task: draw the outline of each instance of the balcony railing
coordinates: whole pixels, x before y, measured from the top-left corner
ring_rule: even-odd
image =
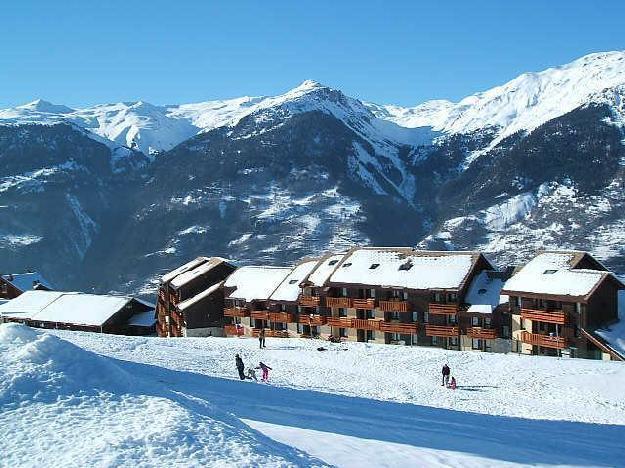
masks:
[[[316,326],[320,326],[326,324],[327,321],[327,317],[316,314],[299,314],[297,322],[305,325]]]
[[[308,296],[300,295],[298,299],[298,304],[303,307],[316,307],[320,305],[320,297],[316,296]]]
[[[521,308],[521,317],[524,319],[562,325],[566,324],[567,320],[567,317],[565,312],[561,310],[556,310],[552,311]]]
[[[380,322],[380,330],[384,332],[392,333],[407,334],[414,334],[418,333],[418,323],[404,323],[384,322]]]
[[[384,301],[380,300],[379,303],[379,307],[382,311],[387,312],[410,312],[410,306],[407,301],[399,300],[392,300]]]
[[[369,299],[353,299],[352,302],[352,307],[357,309],[372,310],[376,307],[376,300],[372,298],[367,298]]]
[[[425,324],[425,332],[426,336],[447,337],[454,337],[459,336],[459,328],[456,326],[447,326],[435,325]]]
[[[536,334],[525,331],[521,333],[521,341],[527,344],[550,348],[559,349],[563,349],[568,347],[568,341],[566,338],[547,335]]]
[[[284,330],[271,330],[265,329],[265,337],[286,338],[290,337],[289,336],[288,331]],[[252,331],[252,336],[254,337],[258,337],[261,329],[255,328]]]
[[[458,313],[459,309],[459,304],[455,303],[445,303],[447,304],[439,303],[430,303],[428,310],[429,314],[448,315],[453,315]]]
[[[357,329],[372,330],[380,330],[380,326],[381,320],[371,319],[353,319],[352,323],[352,327]]]
[[[224,309],[224,316],[231,317],[246,317],[250,316],[250,312],[247,308],[241,307],[231,307],[233,308],[228,308]]]
[[[269,320],[272,322],[290,323],[294,323],[295,321],[294,316],[292,313],[284,312],[270,312],[269,315]]]
[[[261,320],[269,320],[269,311],[265,310],[262,310],[258,311],[251,311],[250,314],[251,318]]]
[[[498,334],[496,329],[489,328],[475,327],[471,327],[467,329],[467,334],[470,338],[477,339],[493,339],[497,338]]]
[[[332,308],[352,308],[352,299],[343,297],[326,297],[326,306]]]
[[[352,318],[344,317],[328,317],[327,320],[327,324],[334,327],[343,328],[353,328],[353,320]]]

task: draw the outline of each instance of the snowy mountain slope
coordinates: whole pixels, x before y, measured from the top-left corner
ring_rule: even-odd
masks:
[[[203,466],[325,466],[321,462],[297,450],[271,440],[224,411],[207,399],[202,400],[178,393],[158,380],[158,375],[139,376],[128,366],[90,352],[50,335],[39,334],[22,325],[0,325],[0,355],[3,365],[0,369],[0,436],[3,441],[3,453],[0,466],[12,467],[41,466]]]
[[[526,73],[501,86],[467,97],[457,103],[446,101],[430,101],[413,108],[404,108],[397,106],[370,106],[376,115],[394,121],[403,126],[412,127],[430,126],[434,129],[446,133],[466,133],[490,127],[498,127],[498,135],[492,143],[492,147],[507,137],[519,131],[531,131],[548,121],[561,116],[581,106],[591,103],[608,103],[622,108],[625,80],[625,51],[616,51],[587,55],[568,64],[533,73]]]
[[[504,85],[455,103],[434,100],[413,108],[367,104],[311,80],[279,96],[249,97],[184,105],[154,106],[143,102],[102,105],[84,109],[72,109],[40,101],[0,112],[0,159],[24,162],[21,167],[6,166],[0,177],[0,206],[11,206],[10,211],[0,207],[0,249],[11,253],[0,265],[1,269],[42,269],[62,287],[151,292],[161,272],[199,254],[218,254],[250,263],[265,262],[284,264],[304,256],[361,243],[486,249],[504,264],[520,262],[537,247],[556,246],[591,250],[620,272],[625,270],[619,232],[625,218],[624,204],[618,193],[623,181],[625,126],[623,51],[589,55],[567,65],[524,75]],[[73,245],[72,274],[54,264],[58,247]],[[98,165],[86,171],[69,156],[82,154],[83,146],[97,156]],[[72,217],[73,222],[41,224],[50,209]],[[575,192],[575,200],[557,197],[568,190]],[[62,284],[69,277],[84,279],[84,283]],[[106,157],[94,149],[104,144],[109,148]],[[38,187],[38,191],[17,188]]]
[[[116,365],[130,372],[141,382],[159,380],[182,399],[209,402],[219,410],[228,412],[263,434],[336,466],[397,466],[401,462],[419,461],[429,466],[613,465],[625,455],[621,440],[625,434],[625,402],[619,388],[625,379],[625,369],[620,363],[469,352],[449,352],[433,349],[350,343],[339,345],[322,343],[328,350],[320,353],[318,340],[294,340],[268,339],[268,348],[260,351],[254,339],[185,339],[173,340],[112,336],[75,332],[51,331],[56,335],[84,349],[115,359]],[[238,381],[233,357],[238,351],[248,367],[261,360],[271,365],[270,385]],[[448,362],[460,386],[455,392],[440,387],[439,374],[442,362]]]

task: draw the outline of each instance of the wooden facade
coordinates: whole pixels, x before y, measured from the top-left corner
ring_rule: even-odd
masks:
[[[220,283],[236,269],[232,264],[220,258],[214,257],[210,258],[200,257],[177,270],[164,276],[165,280],[161,282],[157,296],[157,334],[162,337],[207,336],[214,334],[220,334],[225,323],[224,316],[224,293]]]

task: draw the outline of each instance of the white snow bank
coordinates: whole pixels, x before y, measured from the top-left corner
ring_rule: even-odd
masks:
[[[255,300],[262,301],[267,300],[280,284],[292,270],[291,268],[260,266],[245,266],[238,269],[228,277],[225,283],[225,288],[237,288],[227,297],[234,299],[244,299],[247,303]]]
[[[207,401],[165,388],[159,381],[163,376],[135,364],[117,361],[92,353],[51,335],[35,332],[21,325],[3,323],[0,327],[0,436],[2,444],[1,466],[65,466],[69,467],[90,466],[215,466],[219,467],[276,466],[319,466],[323,464],[302,453],[273,441],[252,430],[238,419],[224,413]]]

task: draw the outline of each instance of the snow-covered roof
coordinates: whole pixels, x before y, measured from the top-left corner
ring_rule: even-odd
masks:
[[[63,295],[63,292],[51,291],[27,291],[16,298],[9,301],[4,304],[0,305],[0,315],[3,316],[27,319],[40,311]]]
[[[500,293],[503,285],[502,279],[493,276],[491,271],[483,271],[474,277],[465,297],[465,302],[470,305],[468,312],[479,313],[491,313],[501,303],[501,297]]]
[[[338,265],[338,264],[345,255],[345,253],[339,253],[326,256],[320,260],[317,265],[304,281],[315,287],[323,287],[327,281]]]
[[[48,289],[53,289],[49,282],[40,274],[36,272],[27,272],[29,273],[11,274],[6,274],[2,275],[3,279],[11,284],[18,289],[23,292],[35,289],[34,288],[34,284],[37,283],[43,286]]]
[[[300,292],[300,283],[313,269],[318,264],[318,260],[310,260],[302,263],[296,266],[286,277],[273,293],[270,298],[270,300],[277,301],[282,301],[293,302],[297,300]]]
[[[167,283],[173,279],[177,276],[198,266],[208,261],[210,259],[206,257],[198,257],[194,259],[162,276],[161,281],[163,283]]]
[[[0,315],[14,317],[20,317],[26,319],[45,322],[69,323],[77,325],[101,326],[115,314],[127,305],[134,298],[128,297],[104,295],[97,295],[74,292],[27,291],[15,299],[0,306]]]
[[[181,302],[177,306],[179,310],[184,310],[187,308],[218,291],[223,284],[223,282],[219,282],[211,286],[207,289],[201,292],[196,295],[185,300]]]
[[[188,269],[180,274],[171,279],[170,284],[174,289],[178,289],[198,277],[207,273],[217,266],[228,261],[220,257],[210,257],[207,261]]]
[[[128,325],[134,326],[145,327],[150,327],[154,325],[156,321],[155,313],[154,310],[150,310],[135,314],[128,320]]]
[[[418,251],[407,248],[381,248],[370,247],[352,249],[331,276],[329,282],[337,284],[358,284],[419,290],[432,289],[458,289],[463,285],[477,258],[477,254],[470,252],[448,252]]]
[[[233,299],[243,299],[248,302],[256,300],[267,300],[275,290],[291,271],[293,268],[283,267],[251,266],[245,266],[238,269],[229,276],[225,283],[225,288],[237,288],[227,297]]]
[[[506,282],[503,289],[506,293],[527,293],[560,296],[569,296],[579,298],[584,298],[593,291],[606,276],[610,276],[609,272],[586,269],[571,269],[580,252],[574,251],[569,252],[562,251],[558,252],[546,252],[538,254]]]

